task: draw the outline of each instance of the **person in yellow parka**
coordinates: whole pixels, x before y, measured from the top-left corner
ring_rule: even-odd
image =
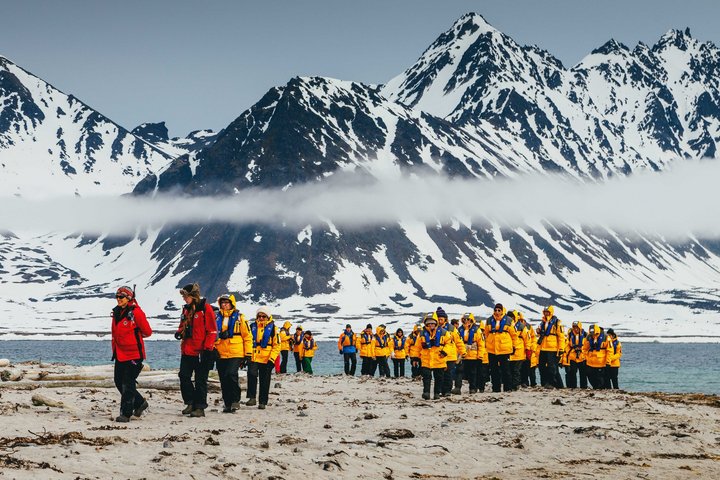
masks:
[[[420,361],[419,357],[413,357],[411,354],[412,347],[419,341],[419,336],[421,332],[422,328],[422,324],[415,324],[413,327],[413,331],[409,334],[408,339],[406,342],[407,355],[410,359],[411,365],[411,378],[416,379],[421,378]]]
[[[420,358],[423,382],[423,389],[422,398],[426,400],[430,400],[430,390],[432,381],[434,377],[434,392],[433,399],[439,399],[442,389],[443,379],[446,369],[446,363],[447,351],[450,347],[449,345],[452,341],[450,334],[446,331],[438,327],[438,319],[434,312],[430,312],[424,318],[424,328],[419,337],[419,339],[411,349],[411,357]]]
[[[474,394],[478,392],[478,366],[482,361],[481,356],[484,349],[484,341],[482,331],[475,322],[475,316],[471,313],[466,313],[461,317],[462,326],[459,327],[458,333],[465,346],[466,352],[465,357],[462,362],[463,377],[467,378],[469,385],[469,393]]]
[[[513,347],[517,334],[515,329],[512,325],[512,319],[507,315],[506,310],[502,304],[499,303],[495,305],[492,316],[488,318],[485,326],[486,346],[488,352],[490,373],[493,392],[500,392],[503,385],[508,391],[512,383],[509,358],[513,351]]]
[[[402,329],[398,328],[392,340],[393,353],[391,352],[394,369],[393,368],[394,378],[405,377],[405,364],[407,357],[407,340]]]
[[[318,344],[314,341],[311,330],[304,331],[304,336],[300,346],[300,354],[303,364],[303,371],[311,375],[313,374],[312,365],[312,361],[314,357],[315,353],[318,348]]]
[[[235,411],[240,407],[241,393],[239,382],[238,370],[245,367],[248,362],[252,360],[252,335],[247,321],[244,316],[237,310],[235,298],[231,293],[219,296],[217,301],[219,308],[216,317],[218,336],[214,347],[218,353],[218,358],[216,363],[224,405],[223,412],[228,414]]]
[[[361,362],[361,375],[365,375],[374,376],[376,367],[375,364],[374,337],[371,323],[367,325],[365,329],[358,339]]]
[[[518,389],[521,383],[522,365],[526,358],[527,325],[518,311],[514,310],[508,314],[513,320],[512,325],[516,332],[516,336],[513,342],[513,352],[509,358],[511,371],[511,376],[512,382],[508,390],[514,391]]]
[[[291,341],[293,353],[294,358],[296,366],[296,372],[302,372],[302,363],[299,352],[300,352],[300,346],[302,342],[303,338],[303,329],[301,326],[297,326],[296,331],[293,335]]]
[[[477,380],[478,392],[484,392],[486,384],[490,380],[489,365],[489,356],[486,345],[486,340],[485,331],[486,321],[483,317],[478,324],[482,338],[481,343],[478,344],[479,350],[478,356],[480,361],[478,365]]]
[[[438,321],[438,327],[446,330],[450,335],[452,340],[452,344],[448,345],[446,361],[447,363],[447,369],[444,375],[444,380],[441,396],[448,396],[451,394],[461,394],[460,386],[462,382],[462,371],[458,376],[458,371],[463,357],[466,353],[465,346],[458,333],[458,329],[451,323],[448,323],[448,316],[442,307],[436,308],[436,314]]]
[[[554,315],[554,306],[548,306],[543,311],[543,317],[539,327],[539,333],[537,341],[540,346],[539,365],[541,386],[548,387],[562,388],[562,384],[557,384],[560,379],[559,366],[559,362],[564,350],[564,337],[560,320]]]
[[[338,339],[338,348],[339,354],[343,355],[344,367],[344,371],[345,375],[353,376],[355,375],[357,360],[356,354],[358,349],[357,346],[358,342],[357,335],[355,335],[350,324],[347,324]]]
[[[390,336],[387,334],[385,325],[382,324],[377,327],[376,332],[373,338],[373,350],[378,371],[379,377],[385,377],[390,378],[390,371],[388,363],[388,358],[390,357],[392,348]]]
[[[526,360],[523,366],[523,379],[522,384],[526,386],[536,386],[537,383],[536,374],[539,352],[539,346],[537,343],[536,331],[532,324],[526,319],[524,319],[527,326],[526,349]]]
[[[289,352],[291,348],[292,335],[290,334],[291,322],[285,321],[282,327],[279,332],[281,361],[280,366],[279,373],[283,374],[287,373],[287,367],[289,356]]]
[[[268,307],[262,306],[257,311],[255,320],[250,327],[253,341],[252,360],[248,368],[247,381],[247,400],[246,405],[252,406],[257,403],[259,409],[265,409],[268,403],[271,376],[276,359],[280,353],[280,339],[270,311]],[[259,383],[259,396],[258,393],[258,381]],[[256,394],[259,397],[256,402]]]
[[[586,368],[589,382],[594,389],[601,389],[605,388],[605,369],[608,357],[614,353],[612,343],[598,325],[592,325],[588,331],[588,335],[584,341],[582,351],[586,359]]]
[[[605,384],[606,388],[619,389],[618,377],[622,352],[622,345],[619,341],[616,334],[613,329],[608,329],[607,334],[612,345],[612,353],[608,352],[606,371],[606,379]]]
[[[564,358],[566,367],[566,384],[567,388],[578,388],[578,374],[580,388],[587,389],[587,379],[585,357],[582,351],[583,344],[587,334],[583,329],[580,321],[573,322],[567,339]]]

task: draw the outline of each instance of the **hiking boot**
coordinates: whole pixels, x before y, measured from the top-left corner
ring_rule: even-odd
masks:
[[[222,413],[233,413],[234,411],[231,407],[227,406],[225,406],[222,411]]]
[[[198,408],[191,411],[190,416],[191,417],[205,417],[205,414],[204,409],[202,409]]]
[[[136,417],[141,417],[142,413],[149,407],[149,405],[147,401],[143,401],[143,403],[138,407],[134,410],[133,415]]]
[[[453,388],[450,393],[454,395],[460,395],[461,393],[461,389],[459,388]]]
[[[478,390],[476,389],[470,389],[469,392],[470,394],[474,394],[478,393]]]
[[[233,411],[235,411],[239,409],[240,407],[240,402],[233,402],[232,404],[231,402],[230,409]]]
[[[433,400],[439,400],[441,397],[441,395],[436,394],[433,396]]]
[[[185,415],[190,415],[193,410],[193,409],[192,405],[189,404],[185,406],[186,407],[182,410],[182,414]]]
[[[422,394],[422,398],[425,400],[430,400],[430,393],[428,392],[423,392]]]
[[[266,409],[266,404],[261,403],[258,405],[258,409]]]
[[[248,399],[245,405],[248,406],[255,406],[256,404],[256,400],[255,398],[252,398]]]
[[[130,418],[126,416],[123,415],[119,415],[119,416],[115,418],[115,422],[126,423],[130,422]]]

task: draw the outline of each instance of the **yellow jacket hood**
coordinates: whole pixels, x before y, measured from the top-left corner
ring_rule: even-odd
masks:
[[[289,330],[291,327],[291,322],[287,321],[283,323],[283,328],[289,331]]]
[[[231,303],[233,311],[237,309],[236,304],[236,300],[233,294],[225,294],[218,297],[217,300],[218,308],[220,305],[220,301],[226,299],[228,299]]]

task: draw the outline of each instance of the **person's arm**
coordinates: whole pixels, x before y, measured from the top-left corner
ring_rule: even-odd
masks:
[[[139,306],[136,306],[133,313],[136,325],[138,328],[142,337],[145,338],[152,336],[152,331],[151,327],[148,322],[145,314]]]
[[[250,328],[247,320],[243,314],[240,314],[238,321],[240,324],[240,335],[243,341],[244,356],[250,358],[252,357],[253,343],[252,332]]]
[[[203,349],[209,351],[214,349],[214,345],[216,341],[217,337],[217,331],[216,316],[210,304],[206,303],[205,306],[204,318],[205,334],[205,338],[203,344]]]
[[[345,333],[342,333],[339,338],[338,341],[338,349],[341,354],[343,350],[344,337],[345,339],[346,335]],[[352,345],[352,342],[351,343]]]
[[[458,360],[459,360],[466,355],[467,351],[465,344],[463,340],[460,336],[456,328],[453,332],[453,339],[455,343],[458,355]]]
[[[269,360],[273,364],[277,358],[280,354],[281,347],[279,335],[278,335],[277,330],[272,337],[272,347]]]

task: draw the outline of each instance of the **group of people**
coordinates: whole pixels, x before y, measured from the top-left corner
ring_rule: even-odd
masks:
[[[442,308],[424,315],[422,324],[417,324],[406,338],[402,329],[397,329],[392,337],[381,324],[374,332],[371,323],[358,335],[348,325],[338,338],[338,352],[343,355],[345,375],[355,375],[358,353],[361,361],[361,375],[391,377],[388,359],[392,360],[394,377],[405,377],[405,363],[410,360],[411,376],[423,382],[423,399],[431,399],[431,385],[434,380],[433,399],[461,393],[463,381],[467,381],[470,394],[483,391],[489,379],[494,392],[508,391],[537,384],[536,370],[540,370],[540,385],[547,387],[564,387],[559,368],[565,367],[565,384],[570,388],[587,388],[588,381],[593,388],[618,388],[618,376],[622,347],[612,329],[605,332],[599,325],[592,325],[586,333],[579,322],[574,322],[570,331],[566,333],[552,306],[547,307],[537,328],[533,328],[518,310],[508,311],[500,304],[496,304],[492,316],[478,322],[470,312],[450,321]],[[297,371],[313,374],[312,361],[318,348],[311,332],[298,326],[294,334],[290,334],[290,321],[277,328],[268,307],[259,307],[251,323],[239,312],[233,294],[218,296],[216,309],[201,295],[199,284],[188,284],[179,291],[184,303],[175,338],[180,341],[180,388],[184,407],[181,414],[193,417],[204,417],[207,406],[208,374],[216,367],[221,387],[224,414],[239,410],[241,399],[239,369],[247,368],[246,405],[266,409],[272,372],[287,373],[289,354],[293,352]],[[134,289],[124,286],[116,290],[116,305],[112,312],[112,344],[115,384],[121,395],[119,422],[129,422],[132,417],[140,417],[149,404],[137,390],[136,383],[146,357],[144,339],[153,334],[145,314],[138,304]]]
[[[395,377],[405,377],[404,364],[409,358],[412,378],[423,378],[423,398],[430,399],[432,382],[434,381],[433,398],[461,393],[463,382],[467,382],[470,394],[484,391],[486,383],[490,380],[493,392],[517,390],[520,386],[537,386],[536,370],[540,370],[540,386],[559,388],[587,388],[589,382],[593,388],[619,388],[618,379],[622,346],[613,330],[594,325],[586,332],[580,322],[573,322],[571,330],[567,333],[551,305],[544,309],[542,318],[535,329],[518,310],[509,311],[501,304],[496,304],[490,317],[478,322],[472,313],[465,314],[459,319],[450,320],[442,307],[425,315],[422,324],[416,324],[406,338],[402,329],[398,329],[392,337],[387,333],[385,325],[379,325],[374,333],[370,323],[362,333],[356,335],[349,324],[338,338],[338,350],[344,357],[344,373],[354,376],[357,352],[361,360],[361,375],[374,375],[377,370],[380,376],[391,377],[387,359],[392,359]],[[560,373],[560,367],[565,368],[565,385]]]

